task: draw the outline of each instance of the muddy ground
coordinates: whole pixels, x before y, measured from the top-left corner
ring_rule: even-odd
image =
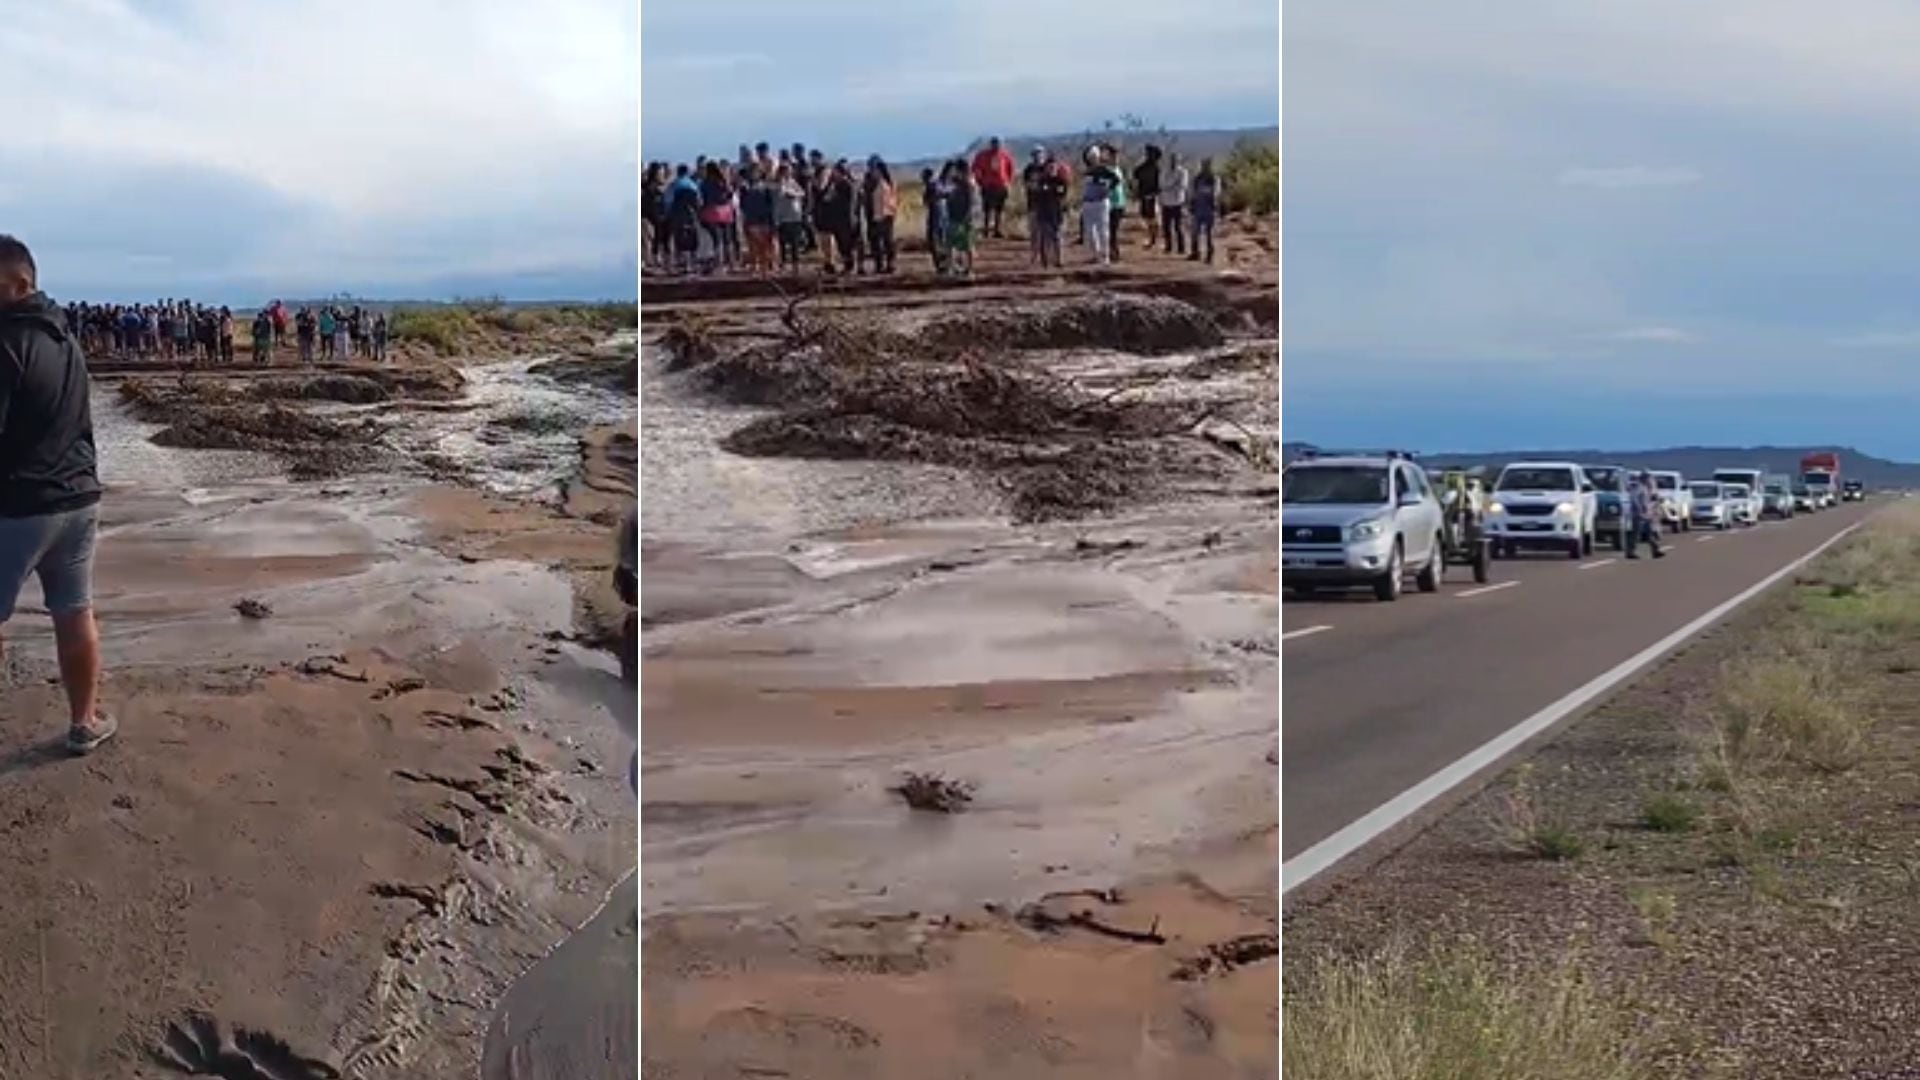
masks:
[[[634,716],[603,643],[619,612],[608,585],[615,518],[633,500],[635,448],[631,424],[578,432],[574,482],[541,498],[507,498],[464,487],[402,437],[434,427],[384,423],[394,413],[461,421],[466,357],[456,362],[326,370],[101,376],[95,424],[152,426],[159,468],[131,475],[109,454],[96,590],[106,664],[104,702],[121,720],[121,735],[93,757],[72,760],[59,750],[64,724],[48,629],[33,585],[7,630],[5,709],[0,712],[0,823],[12,862],[0,881],[0,1077],[472,1077],[496,1002],[533,961],[589,919],[635,862],[627,768]],[[229,482],[182,481],[202,453],[266,466]],[[582,369],[630,366],[630,357],[583,348],[570,361]]]
[[[820,531],[782,527],[789,517],[737,502],[738,527],[686,530],[671,509],[649,505],[642,537],[644,1076],[847,1077],[1269,1077],[1275,1074],[1277,932],[1275,487],[1267,452],[1278,364],[1262,323],[1272,278],[1129,252],[1118,273],[1027,273],[1022,245],[988,243],[976,281],[947,284],[919,274],[808,290],[723,280],[645,283],[649,415],[710,403],[713,450],[738,461],[803,461],[833,467],[862,518]],[[979,512],[959,517],[902,513],[895,478],[929,468],[990,493]],[[850,477],[883,494],[865,501]]]

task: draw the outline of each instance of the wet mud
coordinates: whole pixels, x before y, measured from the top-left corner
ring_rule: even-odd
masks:
[[[593,917],[635,860],[628,768],[638,726],[633,700],[606,645],[622,613],[610,582],[617,515],[634,501],[633,395],[528,374],[545,355],[507,363],[106,377],[96,382],[95,421],[106,488],[95,588],[106,666],[103,699],[120,721],[120,736],[90,758],[68,758],[51,636],[34,583],[7,628],[0,691],[0,821],[13,859],[0,891],[0,1076],[473,1077],[495,1007],[528,967]],[[443,484],[422,458],[437,451],[455,465],[460,484]],[[561,418],[544,427],[519,420],[532,409]]]
[[[1274,280],[1127,252],[1126,272],[1011,270],[1021,251],[989,243],[973,283],[914,276],[795,287],[723,278],[647,282],[643,388],[643,684],[641,930],[645,943],[644,1075],[1239,1077],[1274,1075],[1277,824],[1275,818],[1277,349],[1258,330],[1278,317]]]
[[[1206,438],[1200,425],[1221,417],[1239,424],[1223,401],[1136,393],[1134,384],[1096,391],[1054,371],[1043,354],[1066,349],[1127,356],[1217,350],[1228,341],[1211,314],[1176,299],[1099,294],[1074,300],[1027,305],[976,314],[944,313],[905,327],[843,312],[811,313],[797,302],[782,313],[780,330],[728,336],[695,322],[676,324],[662,340],[666,366],[706,395],[730,404],[775,407],[724,437],[722,448],[746,456],[925,462],[993,473],[1015,520],[1040,521],[1107,512],[1198,481],[1217,484],[1255,476],[1266,464],[1237,442]],[[1223,358],[1202,355],[1179,370],[1190,381],[1259,366],[1240,346]]]

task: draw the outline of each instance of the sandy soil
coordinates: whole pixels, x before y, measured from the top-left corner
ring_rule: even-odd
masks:
[[[1278,702],[1273,502],[1252,482],[1172,499],[1147,497],[1098,516],[1016,526],[1004,518],[907,521],[796,534],[763,531],[642,537],[644,1077],[1275,1076],[1277,906],[1273,720]],[[1114,292],[1113,282],[988,276],[1024,256],[1014,242],[989,246],[981,280],[958,286],[911,279],[819,298],[838,317],[909,316],[918,326],[1006,304],[1072,303]],[[646,287],[644,318],[746,333],[778,323],[783,300],[719,281]],[[1146,294],[1260,292],[1261,282],[1154,259],[1137,282]],[[912,810],[891,789],[917,771],[970,785],[972,799],[954,814]],[[1102,354],[1080,360],[1112,382],[1181,361]],[[1049,352],[1011,361],[1072,378],[1073,356]]]
[[[189,489],[154,476],[107,493],[96,587],[107,665],[104,699],[121,719],[121,736],[91,758],[67,758],[48,630],[32,585],[7,632],[8,678],[0,720],[0,822],[13,863],[0,882],[0,1077],[253,1076],[472,1077],[494,1007],[517,976],[596,912],[635,859],[627,770],[633,723],[613,658],[595,649],[575,582],[607,576],[613,531],[598,521],[617,500],[623,444],[615,431],[582,439],[583,471],[596,501],[534,506],[430,485],[421,475],[339,473],[322,485],[271,478]],[[337,372],[328,377],[371,379],[392,399],[458,399],[440,367],[381,374]],[[228,388],[308,417],[341,397],[265,389],[265,383]],[[221,415],[171,396],[175,419]],[[269,449],[298,455],[300,440],[278,431]],[[264,619],[235,611],[241,599],[265,605]]]

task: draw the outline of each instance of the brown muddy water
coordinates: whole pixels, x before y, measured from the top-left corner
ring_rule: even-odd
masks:
[[[428,480],[405,468],[314,483],[289,482],[282,461],[257,453],[160,448],[147,440],[156,427],[128,417],[111,385],[98,385],[93,402],[104,497],[95,596],[109,670],[261,671],[375,642],[390,655],[490,668],[514,705],[510,722],[533,756],[562,764],[556,778],[571,798],[565,816],[518,823],[491,841],[504,856],[467,868],[488,895],[515,897],[506,931],[477,924],[448,929],[439,963],[405,995],[366,1003],[363,1020],[374,1031],[404,1035],[422,1075],[443,1076],[439,1063],[477,1059],[488,1016],[470,1003],[489,1000],[500,972],[514,972],[594,918],[581,937],[630,949],[633,902],[634,806],[626,771],[637,738],[637,704],[612,657],[567,642],[574,629],[574,589],[563,573],[534,562],[450,558],[427,543],[413,498]],[[578,466],[578,435],[589,426],[631,418],[633,398],[553,383],[512,362],[469,368],[469,395],[444,409],[381,413],[390,441],[406,454],[437,453],[492,491],[519,496],[544,495]],[[20,618],[8,627],[7,676],[16,685],[50,678],[56,665],[36,581],[23,592]],[[233,608],[243,598],[268,604],[270,618],[242,619]],[[560,1001],[562,1013],[579,1013],[605,1003]],[[568,771],[571,762],[605,762],[591,772]]]
[[[653,347],[643,347],[641,357],[642,532],[650,539],[725,544],[808,534],[843,528],[918,520],[993,516],[1000,501],[990,482],[956,468],[884,462],[751,458],[724,452],[718,445],[727,434],[774,410],[714,404],[664,369],[664,359]]]

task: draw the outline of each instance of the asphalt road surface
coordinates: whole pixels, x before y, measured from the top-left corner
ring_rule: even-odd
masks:
[[[1604,549],[1583,562],[1542,554],[1496,562],[1490,586],[1474,586],[1466,568],[1450,568],[1439,594],[1410,593],[1394,603],[1375,603],[1370,595],[1285,602],[1282,617],[1282,849],[1287,862],[1378,810],[1497,737],[1534,717],[1863,520],[1873,504],[1850,505],[1735,532],[1692,532],[1668,538],[1668,558],[1627,561]],[[1317,863],[1335,841],[1302,863]]]

